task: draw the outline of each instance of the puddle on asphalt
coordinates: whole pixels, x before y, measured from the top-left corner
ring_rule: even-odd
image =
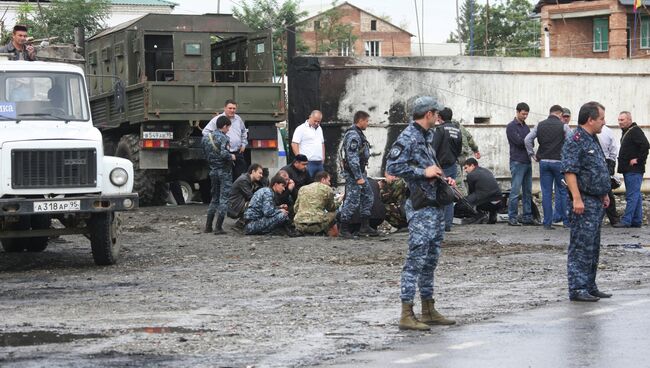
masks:
[[[31,331],[27,332],[0,332],[0,347],[9,347],[28,346],[58,343],[66,343],[82,339],[105,338],[106,336],[99,334],[80,334],[60,333],[53,331]]]

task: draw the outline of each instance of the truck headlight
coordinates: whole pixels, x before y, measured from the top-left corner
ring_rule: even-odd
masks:
[[[127,171],[122,168],[116,168],[111,171],[110,176],[110,180],[112,184],[119,187],[125,185],[128,181],[128,175]]]

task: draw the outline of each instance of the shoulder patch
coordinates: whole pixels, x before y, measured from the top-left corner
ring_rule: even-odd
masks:
[[[397,143],[395,144],[394,144],[389,153],[389,158],[394,159],[398,158],[401,154],[403,150],[404,147],[401,144]]]
[[[581,136],[580,132],[578,132],[576,131],[573,135],[572,139],[577,142],[578,141],[580,140]]]
[[[357,149],[359,145],[357,141],[355,140],[351,140],[348,147],[349,149],[354,151],[355,150]]]

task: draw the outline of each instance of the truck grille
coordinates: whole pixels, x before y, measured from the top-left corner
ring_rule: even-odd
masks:
[[[12,150],[12,188],[17,189],[44,188],[61,188],[92,187],[96,186],[97,167],[96,152],[95,148],[86,148],[82,149],[62,149]]]

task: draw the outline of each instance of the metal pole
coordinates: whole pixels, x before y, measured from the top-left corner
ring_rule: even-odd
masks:
[[[417,4],[417,0],[414,0],[415,11],[416,15],[416,22],[418,34],[418,39],[420,43],[420,56],[424,56],[422,54],[421,40],[420,29],[420,25],[419,21]]]
[[[425,19],[424,12],[424,0],[421,0],[421,9],[422,23],[421,28],[422,26],[422,32],[421,49],[421,53],[423,57],[424,55],[424,29],[425,31],[424,24],[425,24],[424,19]]]
[[[462,41],[461,36],[460,16],[459,13],[459,0],[456,0],[456,15],[457,27],[457,31],[459,46],[459,55],[463,55]]]
[[[217,1],[217,14],[220,14],[220,2],[222,1],[218,0]]]

